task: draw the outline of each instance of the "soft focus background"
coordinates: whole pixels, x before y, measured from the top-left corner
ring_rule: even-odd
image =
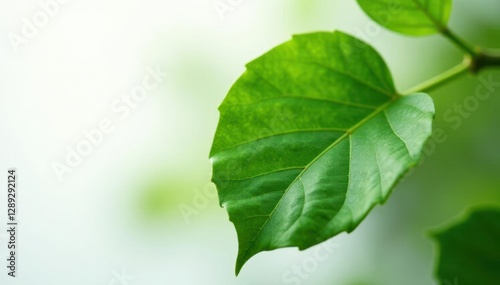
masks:
[[[261,253],[249,261],[237,279],[233,274],[237,248],[236,233],[224,209],[219,208],[213,185],[209,184],[211,172],[208,155],[218,118],[217,108],[232,84],[244,70],[244,64],[297,33],[339,29],[360,37],[378,49],[390,67],[399,90],[404,90],[460,62],[461,53],[442,37],[411,38],[397,35],[377,26],[364,15],[354,0],[291,0],[265,1],[207,0],[163,1],[116,0],[14,1],[0,0],[0,171],[0,190],[0,284],[46,285],[75,284],[141,285],[146,284],[246,284],[273,285],[280,284],[351,285],[434,284],[434,244],[428,237],[428,231],[452,220],[472,205],[497,204],[500,200],[500,111],[500,72],[483,72],[479,78],[467,77],[432,93],[437,109],[435,127],[443,131],[429,143],[423,163],[402,182],[385,205],[376,207],[364,222],[351,234],[341,234],[326,244],[301,252],[293,248]],[[500,47],[499,0],[456,0],[450,26],[465,39],[488,47]],[[7,278],[6,261],[6,170],[15,166],[19,173],[19,256],[18,279]],[[107,120],[114,126],[86,156],[59,179],[52,167],[57,163],[64,163],[69,152],[87,139],[83,133],[99,128],[101,120]],[[151,70],[166,72],[167,76],[138,101],[126,103],[126,96],[138,90]],[[52,14],[44,20],[41,3],[52,2]],[[220,15],[213,4],[227,4],[232,8]],[[490,94],[488,99],[476,101],[477,91]],[[15,35],[25,38],[19,45],[10,43]],[[25,27],[34,21],[42,25],[34,30]],[[319,260],[314,253],[322,250],[327,255]],[[492,80],[498,85],[486,87],[483,83]]]

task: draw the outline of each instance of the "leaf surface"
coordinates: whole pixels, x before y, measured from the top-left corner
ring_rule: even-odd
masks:
[[[469,285],[481,284],[482,285],[495,285],[500,284],[500,209],[483,209],[472,212],[467,219],[447,229],[433,235],[438,240],[440,255],[437,273],[441,284],[446,285],[452,284]]]
[[[452,0],[357,0],[362,9],[375,21],[381,25],[391,30],[404,34],[418,36],[433,34],[437,33],[446,29],[450,14],[452,5]]]
[[[350,232],[357,226],[375,204],[385,201],[398,179],[419,160],[421,150],[430,133],[434,109],[432,100],[425,94],[399,96],[395,90],[389,70],[383,60],[373,48],[349,35],[339,32],[320,32],[295,36],[292,40],[277,47],[247,65],[247,70],[235,83],[219,109],[221,114],[210,155],[213,166],[213,180],[218,189],[220,204],[226,208],[238,234],[239,248],[236,269],[237,274],[245,262],[258,252],[293,246],[305,249],[344,231]]]

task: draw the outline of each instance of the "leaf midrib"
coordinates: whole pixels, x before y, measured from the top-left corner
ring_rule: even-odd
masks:
[[[245,251],[241,257],[244,261],[249,249],[254,245],[256,240],[260,235],[267,224],[280,204],[282,200],[291,187],[296,181],[302,177],[302,176],[309,168],[312,165],[326,153],[341,142],[352,134],[363,125],[383,111],[395,102],[403,96],[396,96],[391,99],[385,103],[372,113],[363,119],[358,123],[352,127],[344,134],[335,141],[330,145],[322,152],[318,155],[308,164],[304,168],[290,184],[284,192],[280,199],[269,215],[269,218],[265,222],[257,233],[254,237]],[[349,170],[350,173],[350,167]]]
[[[398,94],[393,90],[388,91],[373,85],[365,81],[354,75],[348,71],[341,70],[335,67],[311,60],[302,60],[282,58],[277,59],[271,59],[266,61],[271,62],[289,62],[301,64],[311,65],[315,65],[323,68],[331,72],[348,78],[363,86],[367,87],[373,91],[377,92],[386,96],[389,98],[393,98]],[[264,77],[254,70],[251,70],[262,78],[269,82],[268,78],[264,78]],[[275,87],[277,86],[270,82]],[[277,89],[281,91],[280,89],[276,88]]]
[[[423,5],[418,1],[420,0],[411,0],[417,7],[419,9],[434,23],[437,29],[441,31],[442,30],[446,29],[446,27],[442,25],[442,24],[439,20],[435,19]]]
[[[434,23],[434,27],[439,29],[440,30],[445,29],[446,27],[442,25],[442,24],[439,20],[435,19],[423,5],[418,1],[420,0],[411,0],[409,1],[413,2],[417,9],[421,11]],[[382,4],[389,4],[386,2],[384,2],[380,0],[373,1]],[[399,4],[403,7],[410,8],[416,8],[414,7],[408,6],[403,4]],[[441,11],[441,17],[443,13],[443,11]],[[434,1],[436,0],[432,0]]]

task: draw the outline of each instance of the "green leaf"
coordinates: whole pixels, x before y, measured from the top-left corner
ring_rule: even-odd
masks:
[[[481,209],[473,212],[463,221],[443,231],[433,234],[439,244],[440,255],[437,274],[442,285],[455,285],[455,283],[462,285],[495,285],[500,284],[500,209]]]
[[[433,34],[437,33],[446,29],[451,10],[452,0],[357,0],[362,9],[375,21],[381,25],[391,30],[404,34],[418,36]]]
[[[349,35],[339,32],[321,32],[296,36],[292,40],[273,49],[247,66],[247,70],[236,82],[220,107],[221,116],[210,155],[213,166],[213,180],[217,186],[221,205],[226,208],[238,234],[239,249],[236,267],[237,275],[245,262],[258,252],[292,246],[304,249],[321,242],[343,231],[352,231],[376,204],[385,201],[396,182],[408,169],[417,163],[424,143],[430,135],[434,109],[432,100],[425,93],[401,97],[396,93],[390,73],[385,63],[373,48]]]

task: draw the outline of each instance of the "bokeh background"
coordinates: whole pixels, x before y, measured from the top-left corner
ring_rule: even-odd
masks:
[[[354,0],[335,0],[222,1],[206,0],[165,1],[156,0],[94,1],[66,0],[43,27],[16,49],[11,43],[12,34],[22,35],[23,26],[42,10],[39,1],[0,1],[0,170],[16,167],[19,173],[19,262],[17,279],[7,277],[5,266],[0,266],[0,283],[30,285],[87,284],[133,285],[152,284],[260,284],[334,284],[349,285],[436,284],[434,255],[436,250],[428,231],[452,221],[471,206],[500,204],[500,186],[500,87],[494,85],[487,100],[473,100],[482,81],[469,75],[432,93],[437,109],[435,124],[443,133],[429,143],[423,163],[399,185],[385,205],[376,207],[364,222],[351,234],[342,234],[332,239],[327,259],[313,259],[318,246],[302,252],[293,248],[261,253],[249,261],[238,277],[233,276],[238,237],[224,210],[218,206],[214,188],[210,183],[211,170],[208,155],[218,118],[217,108],[232,84],[242,73],[247,62],[298,33],[339,29],[357,36],[372,44],[383,56],[391,69],[399,90],[404,90],[460,62],[462,54],[441,36],[411,38],[392,33],[376,25],[364,15]],[[454,6],[450,26],[466,40],[489,47],[500,47],[500,2],[493,0],[456,0]],[[64,163],[69,148],[74,148],[86,138],[81,132],[94,129],[106,118],[113,122],[113,131],[104,135],[102,142],[60,181],[52,168],[55,162]],[[150,69],[160,69],[169,75],[123,118],[110,108],[139,85]],[[6,224],[6,191],[0,191],[0,223]],[[459,123],[443,115],[458,116],[454,105],[469,104]],[[7,257],[6,235],[3,229],[0,233],[0,257]],[[482,79],[500,81],[499,71],[487,71],[480,74]],[[221,15],[213,5],[222,3],[232,7]],[[299,268],[305,273],[290,281],[287,277],[293,276],[294,268]],[[6,189],[6,175],[0,175],[1,188]]]

